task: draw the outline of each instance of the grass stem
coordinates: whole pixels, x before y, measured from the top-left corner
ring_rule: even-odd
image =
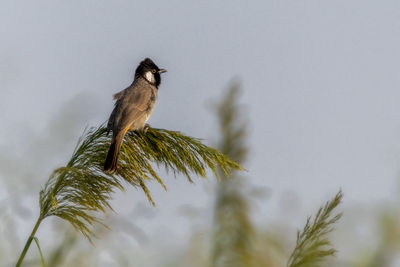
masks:
[[[16,267],[20,267],[29,248],[35,235],[37,230],[43,219],[42,216],[40,216],[37,221],[32,231],[32,232],[29,237],[21,254],[16,265]]]

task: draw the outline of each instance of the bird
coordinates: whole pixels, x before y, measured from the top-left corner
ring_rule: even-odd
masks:
[[[110,173],[116,173],[117,167],[119,153],[124,137],[128,130],[147,132],[150,126],[146,123],[150,117],[154,109],[158,94],[158,88],[161,82],[161,73],[167,72],[165,69],[161,69],[149,58],[145,58],[138,66],[135,71],[134,79],[131,85],[125,89],[113,95],[115,102],[114,108],[109,118],[107,125],[107,130],[112,132],[112,139],[104,165],[104,171]]]

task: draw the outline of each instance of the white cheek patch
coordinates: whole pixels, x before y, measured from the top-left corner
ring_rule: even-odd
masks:
[[[155,81],[154,74],[150,71],[149,71],[145,73],[145,76],[146,80],[150,82],[150,83],[154,83]]]

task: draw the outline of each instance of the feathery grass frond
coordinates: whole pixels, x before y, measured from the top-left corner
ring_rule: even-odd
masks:
[[[248,147],[246,143],[248,132],[248,123],[249,119],[244,109],[244,106],[238,104],[238,99],[240,95],[240,85],[238,81],[232,83],[226,94],[223,98],[220,103],[216,103],[214,107],[218,117],[222,138],[219,145],[221,152],[231,157],[234,161],[243,163],[246,160],[248,152]]]
[[[201,143],[198,139],[186,136],[178,132],[161,129],[149,129],[147,133],[130,132],[126,134],[120,153],[118,171],[114,175],[103,172],[103,166],[111,140],[104,127],[90,129],[85,133],[79,142],[70,160],[66,166],[55,170],[40,193],[40,199],[41,219],[54,215],[69,221],[78,230],[89,239],[93,235],[92,228],[93,223],[101,223],[95,213],[112,209],[110,202],[112,195],[116,189],[124,190],[123,180],[134,186],[142,188],[150,202],[155,205],[150,193],[146,185],[147,181],[155,180],[165,189],[167,188],[153,167],[154,163],[160,167],[164,167],[175,174],[184,174],[191,182],[193,174],[203,177],[207,177],[207,168],[211,170],[218,177],[217,168],[222,169],[224,174],[229,174],[232,169],[241,169],[240,165],[234,162],[220,152]]]
[[[309,216],[302,232],[298,231],[297,236],[296,246],[289,259],[287,266],[290,267],[320,267],[322,262],[326,259],[327,256],[334,256],[337,251],[333,248],[331,243],[327,237],[327,234],[333,231],[333,225],[342,217],[342,212],[332,216],[333,210],[340,204],[343,196],[340,190],[333,199],[325,204],[325,206],[319,209],[313,220]]]
[[[254,249],[253,245],[255,232],[249,214],[249,204],[243,189],[246,184],[237,173],[233,173],[229,180],[223,175],[224,179],[217,184],[215,209],[214,214],[214,224],[211,255],[211,262],[210,266],[217,267],[227,266],[234,267],[244,266],[249,267],[255,266],[253,255]],[[247,155],[247,126],[248,118],[242,110],[243,105],[239,104],[239,100],[240,86],[238,82],[234,82],[224,95],[220,102],[215,105],[215,109],[218,115],[221,137],[219,147],[223,153],[240,163],[244,161]]]

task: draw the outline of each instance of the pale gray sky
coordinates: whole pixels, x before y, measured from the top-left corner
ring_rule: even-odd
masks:
[[[400,65],[400,2],[363,0],[349,1],[204,1],[200,3],[185,1],[18,1],[5,0],[0,7],[0,79],[1,88],[0,109],[0,179],[9,189],[0,190],[0,199],[8,197],[7,191],[16,194],[26,193],[28,184],[34,200],[51,170],[67,161],[76,141],[86,125],[97,125],[107,119],[112,107],[112,94],[130,85],[137,64],[145,57],[150,57],[161,67],[168,69],[160,86],[159,100],[150,122],[155,127],[173,129],[212,141],[217,140],[218,134],[213,114],[207,110],[210,102],[220,97],[232,78],[237,77],[241,80],[243,92],[242,102],[249,106],[251,122],[251,158],[246,166],[252,185],[271,188],[271,199],[257,205],[257,220],[261,223],[275,218],[280,209],[278,202],[286,191],[296,192],[303,205],[298,215],[300,222],[320,204],[342,187],[346,205],[357,203],[369,204],[394,198],[398,191],[400,128]],[[156,185],[151,187],[157,204],[157,220],[147,220],[143,230],[152,236],[161,225],[178,235],[193,224],[175,214],[178,206],[188,204],[202,208],[212,208],[212,182],[199,182],[194,186],[179,178],[165,177],[169,190],[166,194]],[[131,209],[120,204],[124,201],[145,202],[143,192],[131,190],[126,194],[117,196],[115,207],[122,213]],[[12,163],[13,159],[23,159],[26,164],[14,171]],[[175,230],[167,225],[183,225]],[[60,118],[71,122],[63,126]],[[52,147],[43,147],[49,141]],[[199,218],[197,223],[207,223]]]

